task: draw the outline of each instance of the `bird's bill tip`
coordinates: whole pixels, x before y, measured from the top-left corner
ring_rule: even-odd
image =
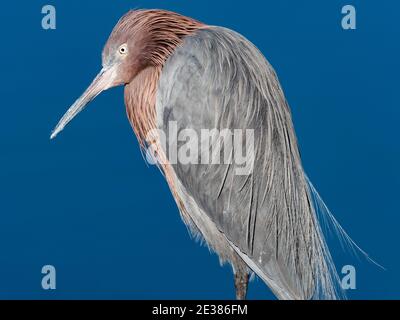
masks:
[[[54,130],[53,130],[50,136],[50,140],[52,140],[57,136],[58,132],[57,132]]]

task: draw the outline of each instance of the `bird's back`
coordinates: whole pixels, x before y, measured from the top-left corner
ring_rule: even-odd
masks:
[[[164,151],[168,158],[170,147],[176,142],[178,150],[187,143],[168,135],[171,124],[177,125],[178,133],[185,129],[193,129],[199,138],[205,130],[242,130],[244,136],[239,145],[244,153],[249,152],[254,158],[252,169],[246,174],[238,174],[243,165],[231,161],[226,164],[201,163],[201,155],[215,146],[218,141],[211,139],[212,143],[208,150],[201,149],[197,156],[199,164],[176,162],[171,164],[173,180],[177,201],[182,203],[186,223],[203,235],[209,245],[224,259],[229,250],[235,251],[255,273],[265,281],[280,299],[337,298],[336,274],[315,213],[311,191],[302,167],[290,111],[275,72],[257,48],[240,34],[224,28],[211,27],[197,31],[194,35],[188,36],[167,61],[162,71],[157,90],[157,126],[167,134],[167,144]],[[220,149],[221,153],[234,155],[238,145],[223,144]],[[246,141],[246,130],[253,132],[254,142],[253,153]]]

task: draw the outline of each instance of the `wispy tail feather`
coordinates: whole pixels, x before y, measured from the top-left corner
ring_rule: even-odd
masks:
[[[360,255],[368,261],[385,270],[385,268],[378,263],[369,256],[346,232],[333,215],[310,180],[307,175],[305,175],[310,191],[312,198],[314,209],[317,216],[318,221],[320,221],[321,227],[328,231],[332,235],[337,237],[342,248],[344,252],[349,251],[353,255],[358,258],[360,258]]]

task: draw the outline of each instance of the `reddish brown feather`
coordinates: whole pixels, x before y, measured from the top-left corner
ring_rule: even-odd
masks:
[[[116,39],[116,43],[128,41],[128,37],[134,37],[136,44],[142,51],[136,55],[140,58],[139,71],[125,87],[125,100],[127,115],[130,122],[141,146],[145,147],[146,143],[151,143],[156,146],[160,164],[171,190],[185,220],[190,219],[177,192],[173,179],[172,168],[169,164],[157,141],[146,141],[147,135],[150,131],[156,128],[156,112],[155,108],[157,85],[164,65],[167,59],[182,42],[185,36],[191,35],[197,30],[207,26],[193,19],[172,12],[161,10],[135,10],[127,13],[118,23],[111,34],[110,39]],[[112,49],[113,41],[109,41],[104,50],[105,55]]]
[[[117,43],[127,41],[128,37],[133,37],[136,42],[136,47],[141,48],[141,52],[137,54],[137,62],[140,66],[137,73],[131,82],[126,85],[125,90],[125,101],[128,117],[141,146],[144,147],[146,136],[150,130],[155,129],[155,99],[158,81],[164,64],[168,58],[182,42],[184,37],[194,33],[197,30],[205,27],[205,25],[191,18],[183,16],[173,12],[161,10],[131,10],[121,18],[111,34],[110,39],[117,39]],[[113,41],[109,41],[104,50],[105,55],[112,49]]]

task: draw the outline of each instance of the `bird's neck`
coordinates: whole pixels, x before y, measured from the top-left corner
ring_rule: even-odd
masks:
[[[134,80],[125,86],[125,102],[127,115],[133,129],[141,146],[143,147],[146,141],[147,135],[150,131],[156,128],[156,112],[155,108],[156,100],[156,93],[158,82],[161,72],[161,67],[147,67],[136,76]]]
[[[125,86],[125,100],[127,115],[133,129],[137,137],[141,147],[145,147],[147,142],[157,149],[155,151],[158,155],[158,160],[161,160],[159,164],[163,171],[168,184],[173,194],[178,206],[181,210],[183,215],[185,215],[185,209],[182,201],[180,198],[175,185],[171,166],[169,165],[166,157],[160,146],[159,141],[153,141],[148,139],[158,139],[153,135],[149,137],[147,136],[152,130],[156,128],[156,94],[158,82],[160,77],[162,68],[160,67],[148,67],[138,74],[132,82]]]

